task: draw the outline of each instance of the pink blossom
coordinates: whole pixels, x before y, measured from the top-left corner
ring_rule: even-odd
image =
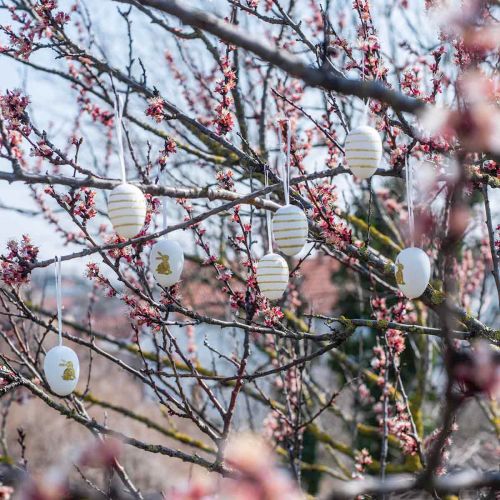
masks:
[[[162,97],[158,96],[148,98],[148,106],[145,112],[146,116],[149,116],[154,119],[154,122],[161,123],[164,118],[164,114],[165,102]]]
[[[0,256],[0,279],[5,283],[9,285],[19,285],[28,282],[31,269],[30,265],[36,262],[37,256],[39,251],[38,247],[33,245],[28,235],[23,235],[20,243],[12,240],[7,243],[8,254]]]

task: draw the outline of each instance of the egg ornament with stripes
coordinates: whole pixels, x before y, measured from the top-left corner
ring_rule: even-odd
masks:
[[[286,260],[278,254],[271,253],[262,257],[257,264],[257,281],[261,293],[270,300],[276,300],[281,298],[287,287],[289,278],[289,269]]]
[[[382,157],[383,149],[382,142],[378,131],[372,127],[364,125],[351,130],[347,136],[345,146],[345,156],[348,166],[355,176],[361,179],[367,179],[373,175],[379,166]]]
[[[298,254],[303,248],[306,243],[308,232],[308,224],[306,215],[302,209],[294,205],[289,204],[282,207],[274,214],[272,222],[272,230],[275,241],[281,252],[288,256],[292,256]]]
[[[424,293],[429,283],[431,272],[431,267],[429,257],[422,249],[413,247],[403,249],[398,255],[395,262],[396,269],[395,272],[395,277],[398,287],[407,298],[412,299],[419,297]]]
[[[147,210],[145,196],[139,188],[131,184],[123,183],[113,189],[109,197],[108,204],[108,215],[115,231],[118,235],[124,238],[131,238],[137,235],[141,230],[144,224]]]

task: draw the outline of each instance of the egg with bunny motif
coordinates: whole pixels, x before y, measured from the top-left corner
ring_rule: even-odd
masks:
[[[422,249],[414,247],[403,249],[398,255],[395,262],[396,267],[395,276],[398,287],[407,298],[412,299],[420,297],[425,291],[429,283],[431,272],[431,267],[429,257]]]
[[[45,356],[44,365],[44,373],[49,386],[52,392],[60,396],[69,396],[74,390],[78,383],[80,367],[78,358],[74,350],[64,345],[58,345],[49,350]]]

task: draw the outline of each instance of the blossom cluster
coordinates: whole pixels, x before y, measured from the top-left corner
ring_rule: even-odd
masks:
[[[29,235],[23,235],[20,242],[12,240],[7,243],[7,254],[0,256],[0,279],[5,283],[9,285],[19,285],[28,282],[32,264],[36,262],[39,249],[31,241]]]
[[[323,237],[329,242],[341,248],[348,244],[352,243],[352,233],[345,223],[339,220],[337,203],[338,197],[334,186],[325,182],[310,189],[310,198],[313,204],[312,213],[312,218],[321,228]]]
[[[99,286],[105,290],[106,296],[111,297],[116,296],[117,292],[111,284],[109,280],[100,272],[98,264],[91,262],[87,264],[86,277],[95,282]]]
[[[233,192],[234,188],[233,171],[229,169],[225,169],[223,170],[219,170],[216,175],[217,184],[222,188]]]
[[[148,106],[145,112],[146,116],[151,117],[156,123],[160,123],[164,119],[165,113],[165,103],[164,99],[160,96],[155,96],[148,99]]]
[[[150,328],[153,332],[157,332],[161,330],[160,312],[149,304],[139,300],[136,298],[125,294],[122,299],[129,309],[129,316],[139,327],[144,325]]]
[[[230,94],[231,90],[236,86],[236,74],[228,56],[221,61],[221,66],[223,74],[223,78],[216,83],[215,92],[221,95],[221,100],[215,109],[216,115],[214,121],[218,135],[225,135],[233,129],[234,121],[230,108],[233,100]]]
[[[15,56],[27,60],[36,48],[38,41],[44,38],[49,39],[53,38],[55,31],[60,29],[69,22],[70,16],[65,12],[61,10],[57,11],[58,5],[55,0],[38,0],[33,7],[36,17],[29,16],[27,10],[9,7],[9,11],[13,22],[17,23],[19,26],[17,33],[10,25],[4,25],[0,26],[0,30],[4,32],[9,38],[9,46],[0,46],[0,52],[10,52]]]
[[[22,94],[20,90],[16,89],[11,91],[7,89],[4,95],[0,95],[0,112],[3,118],[7,123],[8,129],[12,131],[20,131],[26,136],[30,134],[31,130],[25,116],[26,108],[30,102],[29,97]]]
[[[163,149],[159,151],[158,163],[159,163],[161,170],[165,167],[168,159],[171,155],[177,153],[177,147],[176,143],[173,139],[169,138],[165,140]]]
[[[46,193],[58,199],[70,213],[81,218],[84,226],[90,219],[96,216],[97,212],[95,201],[96,191],[88,187],[84,187],[77,190],[71,191],[67,194],[60,196],[57,195],[52,187],[45,188]]]

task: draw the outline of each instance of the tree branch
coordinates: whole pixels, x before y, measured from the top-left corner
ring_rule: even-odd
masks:
[[[232,25],[227,24],[215,16],[203,11],[189,8],[185,3],[182,4],[176,0],[114,0],[118,2],[130,4],[136,6],[149,6],[175,16],[181,20],[184,24],[204,30],[227,42],[249,51],[266,61],[280,68],[289,74],[304,81],[308,85],[343,94],[356,96],[363,99],[368,98],[376,99],[389,105],[395,110],[416,114],[424,110],[425,104],[421,101],[391,90],[380,83],[371,81],[365,81],[337,76],[326,70],[313,68],[287,52],[268,45],[261,42],[259,38],[246,33]]]

